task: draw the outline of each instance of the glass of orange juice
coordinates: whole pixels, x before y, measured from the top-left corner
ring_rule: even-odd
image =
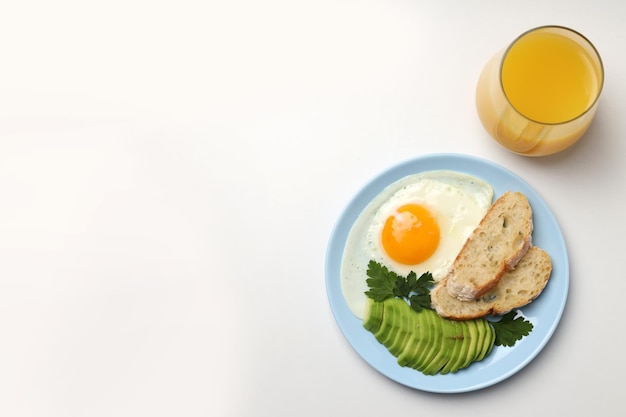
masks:
[[[604,81],[604,72],[601,58],[592,43],[580,33],[562,26],[541,26],[523,33],[506,48],[494,56],[487,64],[480,75],[476,92],[476,105],[481,122],[490,135],[506,148],[516,153],[531,156],[541,156],[553,154],[563,150],[575,143],[585,132],[593,120]]]

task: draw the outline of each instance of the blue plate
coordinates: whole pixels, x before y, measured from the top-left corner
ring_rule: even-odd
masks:
[[[333,231],[326,254],[326,286],[332,312],[342,332],[350,344],[363,359],[379,372],[398,383],[424,391],[443,393],[454,393],[478,390],[502,381],[518,372],[534,358],[548,342],[557,326],[565,306],[569,285],[569,266],[566,245],[560,228],[552,212],[532,187],[514,173],[489,161],[475,157],[453,154],[433,154],[409,160],[391,168],[371,180],[352,200],[341,215]],[[547,286],[536,300],[520,310],[525,317],[535,325],[533,331],[512,347],[495,347],[488,357],[454,374],[427,376],[415,370],[399,366],[395,358],[362,325],[362,321],[353,315],[343,297],[340,280],[340,273],[343,251],[350,229],[360,213],[373,198],[388,185],[405,176],[425,171],[442,169],[464,172],[489,182],[494,187],[494,199],[506,191],[520,191],[526,195],[533,209],[534,232],[533,244],[542,248],[550,255],[553,263],[553,271]]]

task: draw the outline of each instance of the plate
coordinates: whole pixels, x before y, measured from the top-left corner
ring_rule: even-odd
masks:
[[[492,162],[476,157],[457,154],[432,154],[405,161],[376,176],[355,195],[340,216],[332,232],[326,255],[326,287],[331,309],[340,329],[353,349],[371,366],[390,379],[406,386],[427,392],[452,393],[473,391],[487,387],[509,378],[533,360],[548,342],[560,321],[566,302],[569,285],[569,264],[567,251],[562,232],[551,210],[534,189],[516,174]],[[534,232],[533,244],[542,248],[550,255],[553,263],[553,271],[547,286],[535,301],[519,310],[534,325],[533,331],[512,347],[495,347],[485,359],[453,374],[427,376],[413,369],[399,366],[395,357],[364,328],[360,319],[353,315],[343,297],[340,279],[340,273],[343,251],[350,229],[360,213],[371,200],[388,185],[405,176],[425,171],[442,169],[452,170],[469,174],[490,182],[494,189],[494,199],[506,191],[520,191],[526,195],[533,209]]]

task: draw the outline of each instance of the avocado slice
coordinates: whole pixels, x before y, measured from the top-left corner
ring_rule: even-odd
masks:
[[[430,357],[434,356],[433,347],[436,334],[438,334],[438,326],[436,322],[436,315],[430,310],[424,310],[419,313],[422,323],[422,339],[420,344],[416,346],[416,350],[414,354],[415,361],[414,368],[422,371],[429,362],[429,354]]]
[[[415,314],[411,314],[412,312],[404,306],[399,306],[395,319],[397,326],[395,332],[395,337],[391,339],[387,346],[388,350],[396,357],[403,352],[408,339],[417,331]],[[405,306],[407,302],[400,300]]]
[[[367,301],[365,315],[363,325],[367,330],[374,334],[378,331],[382,323],[384,308],[384,304],[381,302],[376,302],[368,298]]]
[[[495,339],[495,332],[493,328],[486,319],[480,319],[480,323],[484,330],[485,336],[482,347],[480,349],[480,353],[475,357],[475,361],[480,361],[486,357],[490,353],[493,348],[494,343]]]
[[[424,314],[424,311],[418,313],[413,311],[413,315],[415,316],[415,327],[410,342],[398,358],[398,363],[405,363],[405,365],[419,370],[419,364],[422,359],[424,347],[428,345],[428,340],[429,336],[432,331],[430,322],[429,322],[427,314]]]
[[[459,370],[468,367],[473,361],[476,356],[478,336],[479,331],[475,320],[469,320],[465,322],[467,325],[467,329],[469,333],[469,342],[467,350],[464,357],[462,358],[463,360],[459,366]]]
[[[462,321],[460,323],[463,334],[463,340],[456,356],[453,360],[450,361],[449,372],[454,373],[461,369],[466,360],[468,353],[472,340],[470,333],[470,326],[468,322]]]
[[[389,341],[395,337],[399,325],[398,322],[398,311],[399,307],[397,302],[402,300],[391,299],[383,301],[384,308],[382,322],[380,328],[375,334],[376,339],[385,346],[388,346]]]
[[[464,329],[466,325],[459,321],[452,321],[451,323],[454,331],[454,335],[451,341],[453,345],[450,352],[450,359],[439,372],[443,375],[456,371],[455,367],[458,362],[460,355],[465,343],[465,333]]]
[[[440,371],[450,359],[451,352],[454,342],[453,342],[455,333],[453,324],[448,319],[438,318],[437,322],[441,323],[441,333],[435,337],[435,342],[437,345],[438,351],[434,358],[430,362],[423,371],[424,374],[429,375],[434,375]]]
[[[476,348],[472,357],[472,361],[476,361],[477,358],[481,355],[485,340],[487,336],[484,326],[480,319],[475,319],[477,320],[473,320],[476,325],[477,333]]]

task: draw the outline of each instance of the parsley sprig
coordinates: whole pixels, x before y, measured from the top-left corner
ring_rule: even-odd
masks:
[[[533,330],[533,324],[528,321],[522,316],[516,316],[517,312],[514,310],[504,315],[503,315],[499,321],[491,321],[490,323],[494,329],[496,336],[494,344],[497,346],[513,346],[517,341],[522,339],[522,337],[526,336]]]
[[[418,278],[415,272],[411,271],[406,277],[397,274],[381,264],[371,260],[368,265],[367,274],[369,278],[366,281],[370,289],[366,294],[371,299],[378,302],[383,301],[388,298],[397,297],[402,298],[408,301],[412,309],[419,312],[424,308],[431,309],[430,289],[434,281],[431,273],[427,272],[423,274]]]

